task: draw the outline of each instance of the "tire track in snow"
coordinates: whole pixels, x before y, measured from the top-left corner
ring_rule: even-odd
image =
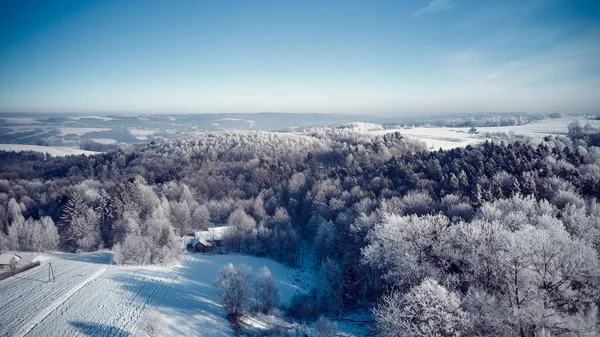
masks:
[[[144,319],[149,312],[155,310],[160,303],[167,295],[171,289],[173,287],[178,283],[180,278],[189,266],[193,258],[186,253],[182,258],[183,262],[182,266],[178,272],[170,278],[170,282],[161,282],[163,283],[161,288],[154,297],[150,300],[137,321],[132,330],[133,335],[136,335],[138,326],[137,323]]]
[[[66,293],[58,298],[48,306],[40,311],[34,316],[14,334],[15,337],[22,337],[28,334],[35,326],[41,322],[50,314],[55,310],[62,304],[87,284],[102,274],[106,271],[108,267],[104,266],[91,275],[83,281],[74,287]]]
[[[105,324],[111,326],[97,326],[93,331],[89,331],[90,334],[96,336],[121,336],[123,332],[131,329],[137,322],[149,303],[164,286],[164,280],[151,280],[149,285],[144,285],[139,284],[135,285],[139,281],[139,276],[135,275],[129,275],[127,284],[134,285],[133,290],[129,291],[124,291],[123,302],[114,308],[108,316],[102,318]],[[135,311],[130,309],[135,307]]]
[[[6,337],[11,336],[34,317],[38,312],[47,307],[57,299],[97,270],[100,265],[69,261],[53,258],[51,261],[55,269],[62,271],[57,278],[57,283],[47,283],[47,277],[48,269],[46,264],[10,278],[0,282],[0,315],[3,319],[0,325],[0,336]]]
[[[149,289],[145,289],[141,286],[136,286],[136,291],[132,293],[125,306],[125,308],[130,308],[135,304],[137,310],[124,313],[123,315],[119,315],[115,325],[125,331],[132,330],[143,315],[152,301],[161,290],[165,288],[165,280],[152,281],[152,287]],[[111,331],[110,333],[104,333],[105,336],[118,336],[119,334]],[[143,293],[147,293],[146,295],[142,295]]]
[[[106,272],[101,276],[85,285],[82,289],[69,298],[46,318],[29,332],[27,336],[48,336],[48,331],[53,331],[53,335],[60,336],[77,335],[81,333],[73,326],[73,322],[89,323],[84,333],[93,336],[120,336],[135,331],[137,323],[155,301],[163,296],[171,287],[178,274],[174,273],[165,274],[168,270],[154,272],[141,268],[139,270],[127,268],[113,268],[111,272]],[[96,310],[77,311],[72,308],[93,307]],[[115,289],[109,293],[105,293],[104,289]],[[55,331],[53,326],[58,326]]]

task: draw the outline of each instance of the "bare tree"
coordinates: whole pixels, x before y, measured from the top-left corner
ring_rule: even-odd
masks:
[[[271,312],[272,309],[277,306],[279,299],[279,293],[272,278],[269,268],[265,267],[261,268],[257,276],[255,284],[255,295],[257,302],[258,307],[260,311],[266,314]]]
[[[251,269],[245,265],[240,265],[235,268],[232,264],[228,264],[220,269],[218,276],[213,280],[219,290],[222,302],[227,314],[227,316],[235,330],[239,333],[240,326],[239,325],[241,317],[245,311],[251,294],[250,278],[251,274]]]

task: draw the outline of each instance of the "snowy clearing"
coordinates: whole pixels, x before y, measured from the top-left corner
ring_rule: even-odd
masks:
[[[0,144],[0,151],[9,151],[16,152],[27,151],[31,151],[49,154],[53,156],[58,157],[73,155],[78,155],[82,154],[87,155],[94,155],[100,153],[98,152],[90,151],[72,148],[68,147],[48,146],[29,145],[19,144]]]
[[[381,135],[394,132],[399,132],[403,135],[412,138],[418,139],[426,143],[428,148],[439,150],[440,148],[445,149],[449,149],[466,146],[470,144],[474,144],[485,141],[485,139],[480,138],[476,135],[455,131],[459,129],[435,127],[414,127],[416,128],[402,129],[392,129],[373,131],[372,134]]]
[[[6,123],[7,125],[20,124],[24,125],[33,124],[37,124],[41,123],[41,122],[30,117],[10,117],[6,118],[0,118],[0,121]]]
[[[79,116],[75,117],[71,117],[69,118],[73,120],[90,119],[96,119],[106,121],[111,121],[116,119],[114,118],[107,117],[101,116]]]
[[[129,130],[133,136],[150,136],[157,132],[156,130],[152,130],[138,129],[130,128]]]
[[[108,145],[113,144],[117,144],[117,142],[115,139],[105,138],[94,138],[90,140],[94,141],[93,142],[101,144],[106,144]]]
[[[87,133],[94,132],[109,131],[112,129],[108,128],[82,128],[62,127],[64,128],[59,128],[60,135],[62,136],[72,134],[79,136],[81,136]]]
[[[568,132],[568,124],[575,120],[572,118],[560,118],[556,119],[549,119],[517,126],[487,127],[477,127],[479,134],[468,134],[470,128],[466,127],[461,128],[443,127],[419,127],[381,130],[371,131],[372,134],[379,135],[395,132],[399,132],[403,135],[423,141],[427,144],[427,147],[434,150],[443,149],[450,149],[485,142],[486,138],[482,138],[481,134],[487,132],[491,133],[500,132],[508,134],[512,132],[517,135],[521,135],[531,137],[535,140],[540,140],[544,137],[550,135],[566,135]],[[595,126],[600,126],[600,121],[576,118],[583,125],[588,122]]]
[[[244,122],[248,123],[250,128],[254,127],[255,121],[251,120],[244,119],[238,118],[234,118],[228,117],[230,118],[225,118],[217,120],[217,122],[223,121],[226,122]],[[216,125],[220,125],[219,123],[215,123]]]
[[[139,321],[151,313],[158,313],[167,326],[168,335],[197,335],[200,331],[207,336],[232,336],[233,332],[219,301],[218,291],[212,283],[220,268],[229,263],[236,265],[243,263],[251,267],[254,274],[264,265],[270,269],[281,295],[281,301],[285,306],[294,294],[305,291],[305,287],[297,285],[311,278],[297,270],[288,268],[272,260],[242,255],[185,255],[178,266],[170,267],[121,267],[110,265],[111,253],[105,251],[85,254],[42,254],[34,259],[43,262],[40,266],[0,282],[0,317],[4,318],[0,329],[0,336],[82,336],[99,335],[126,336],[135,334]],[[56,277],[56,283],[48,283],[49,262]]]

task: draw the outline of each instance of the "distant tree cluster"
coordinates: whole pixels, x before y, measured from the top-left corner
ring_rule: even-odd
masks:
[[[503,114],[491,113],[488,114],[480,113],[470,116],[461,115],[457,116],[448,116],[448,115],[436,117],[421,117],[410,122],[415,125],[428,125],[440,127],[488,127],[511,126],[524,125],[536,121],[552,118],[552,119],[565,117],[564,113],[556,112],[544,114],[543,113],[533,114],[515,114],[507,113]]]
[[[90,251],[102,248],[114,249],[115,263],[147,264],[175,262],[182,247],[181,236],[216,225],[228,225],[234,228],[223,244],[222,250],[270,257],[288,265],[313,264],[318,277],[315,288],[293,298],[288,313],[299,320],[315,320],[323,314],[334,315],[374,304],[375,330],[387,337],[399,325],[414,335],[477,335],[481,336],[584,335],[598,330],[600,227],[600,149],[594,142],[599,132],[593,128],[570,125],[569,137],[547,137],[539,144],[513,139],[444,151],[428,151],[423,143],[406,139],[398,132],[375,137],[345,129],[321,129],[299,134],[260,132],[205,133],[182,139],[125,148],[94,156],[51,157],[33,153],[0,153],[0,245],[1,249]],[[260,311],[267,311],[270,283],[257,281],[254,291],[247,293],[263,301]],[[435,301],[434,312],[420,313]]]
[[[576,140],[581,140],[585,141],[588,145],[595,146],[600,146],[600,129],[593,126],[589,122],[582,126],[578,121],[574,121],[568,125],[568,135],[571,139]]]

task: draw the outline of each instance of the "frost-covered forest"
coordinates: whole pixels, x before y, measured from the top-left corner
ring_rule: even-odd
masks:
[[[341,129],[314,130],[303,134],[240,131],[204,133],[181,139],[124,148],[99,155],[55,158],[32,152],[0,152],[0,249],[31,251],[60,250],[78,252],[113,249],[115,264],[169,264],[177,261],[183,249],[182,236],[217,224],[234,226],[221,251],[269,257],[293,267],[311,265],[318,272],[319,286],[292,299],[288,314],[297,320],[316,321],[322,313],[331,317],[363,308],[371,310],[373,331],[379,336],[570,336],[593,335],[599,332],[600,266],[600,130],[574,123],[569,126],[569,137],[546,137],[541,144],[517,140],[432,152],[422,143],[396,133],[374,136]]]

